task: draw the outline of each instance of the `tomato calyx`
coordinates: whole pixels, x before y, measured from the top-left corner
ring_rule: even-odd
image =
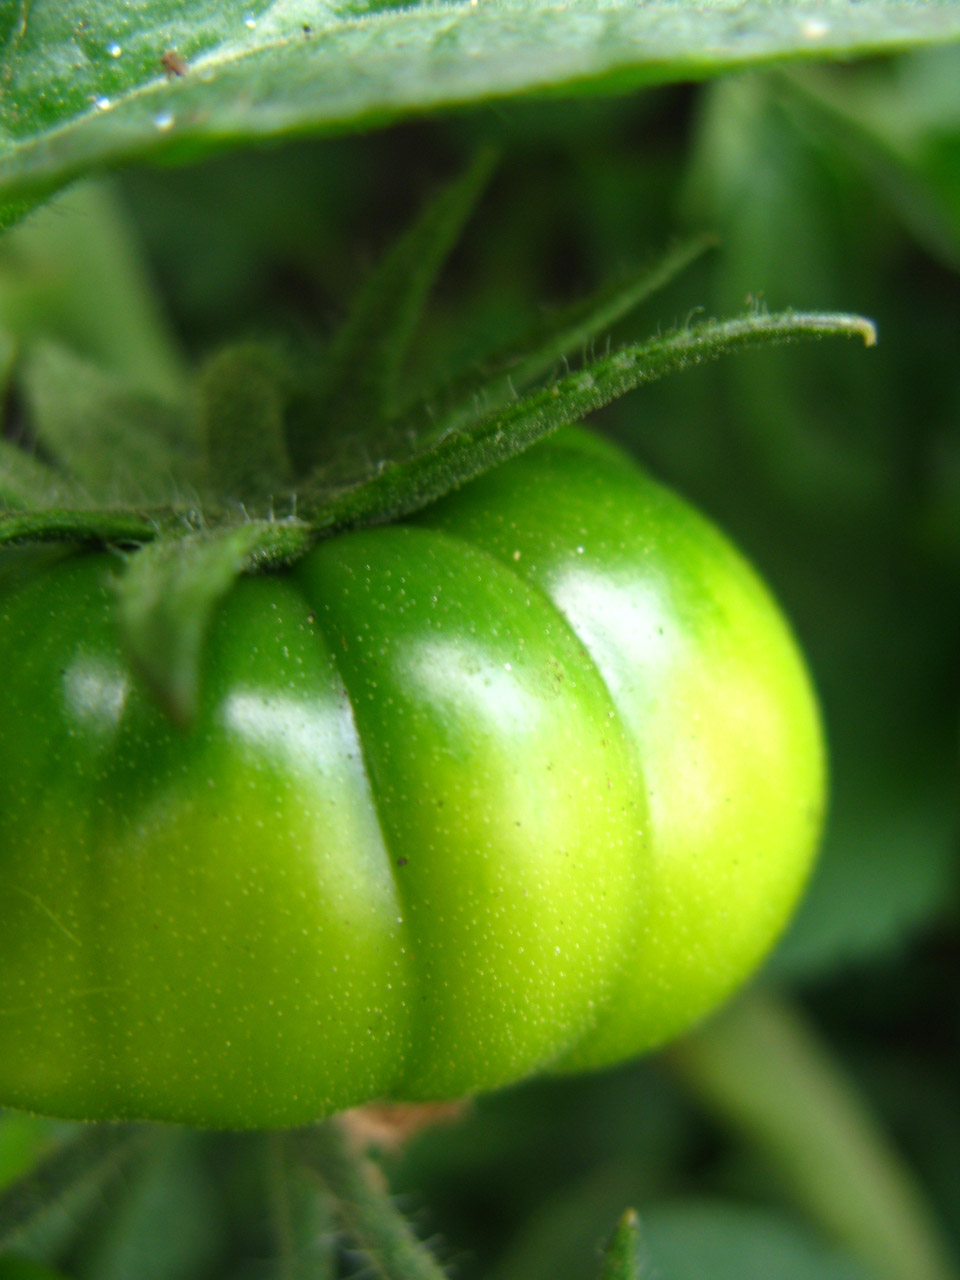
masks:
[[[653,268],[557,315],[546,333],[518,346],[492,351],[483,374],[471,370],[411,395],[399,377],[429,290],[489,178],[494,156],[483,151],[463,175],[442,191],[384,257],[326,352],[292,353],[279,344],[245,342],[221,349],[201,367],[192,384],[159,393],[89,366],[50,343],[7,354],[6,373],[25,408],[27,446],[0,439],[0,546],[39,542],[113,547],[122,552],[125,570],[117,579],[119,619],[134,661],[172,717],[188,723],[196,708],[202,645],[213,612],[238,575],[289,566],[317,542],[346,529],[387,523],[415,513],[516,455],[553,430],[579,420],[642,384],[744,346],[842,334],[875,342],[873,325],[859,316],[815,313],[750,314],[727,321],[707,321],[613,351],[543,384],[558,361],[582,350],[710,246],[709,238],[699,237],[670,250]]]

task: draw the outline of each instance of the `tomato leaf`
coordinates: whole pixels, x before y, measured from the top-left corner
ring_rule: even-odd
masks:
[[[511,0],[506,6],[481,3],[392,3],[340,0],[321,6],[311,0],[145,0],[133,7],[120,0],[85,0],[81,8],[54,0],[8,0],[0,82],[0,205],[7,219],[32,200],[86,171],[139,158],[192,159],[205,150],[265,137],[366,127],[416,113],[546,90],[601,91],[712,76],[728,69],[790,58],[841,57],[960,37],[960,14],[953,5],[893,0],[838,0],[730,3],[651,0],[644,4],[582,0],[561,8],[538,0]]]
[[[309,529],[297,523],[250,522],[206,534],[161,538],[131,555],[117,585],[120,624],[133,661],[169,714],[180,723],[189,723],[195,711],[200,688],[200,667],[203,645],[215,608],[241,573],[250,568],[278,563],[302,553],[308,544]]]
[[[641,1237],[638,1217],[635,1210],[628,1210],[623,1215],[611,1240],[608,1244],[601,1273],[601,1280],[642,1280],[646,1273],[641,1250]]]

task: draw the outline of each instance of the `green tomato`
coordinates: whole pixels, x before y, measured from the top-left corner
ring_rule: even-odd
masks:
[[[333,537],[284,574],[242,578],[219,611],[208,645],[200,716],[188,731],[169,723],[131,671],[116,636],[111,585],[118,561],[105,552],[62,556],[44,567],[11,561],[0,589],[0,1029],[0,1103],[74,1118],[142,1117],[237,1128],[301,1123],[369,1099],[442,1099],[494,1088],[536,1072],[611,1064],[672,1037],[715,1006],[754,968],[780,931],[807,873],[820,826],[825,773],[816,704],[799,654],[780,613],[749,567],[708,523],[613,448],[580,431],[560,434],[403,523]]]

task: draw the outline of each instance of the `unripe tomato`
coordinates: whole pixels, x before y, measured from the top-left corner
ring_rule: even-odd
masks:
[[[758,962],[780,930],[805,878],[820,826],[825,772],[816,706],[796,645],[770,597],[744,561],[709,524],[613,448],[582,432],[566,431],[402,523],[329,538],[286,573],[242,578],[218,612],[207,650],[200,717],[188,731],[169,723],[130,670],[115,631],[112,583],[118,560],[105,552],[61,555],[50,564],[11,554],[0,589],[0,1030],[0,1103],[71,1117],[141,1117],[235,1127],[297,1124],[373,1098],[435,1099],[482,1091],[545,1069],[565,1070],[617,1061],[673,1036],[718,1003]]]

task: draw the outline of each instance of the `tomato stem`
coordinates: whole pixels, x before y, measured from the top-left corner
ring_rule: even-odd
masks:
[[[350,1143],[340,1123],[335,1119],[304,1133],[301,1149],[306,1167],[316,1176],[336,1200],[342,1222],[379,1275],[385,1280],[446,1280],[444,1272],[424,1244],[418,1241],[406,1220],[394,1204],[379,1168],[355,1145]]]

